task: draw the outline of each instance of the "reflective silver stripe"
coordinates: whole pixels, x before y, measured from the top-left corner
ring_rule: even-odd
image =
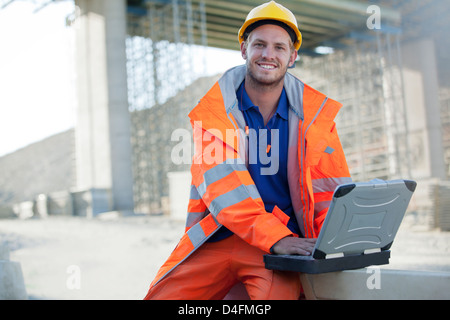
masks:
[[[227,176],[234,171],[246,171],[247,169],[244,163],[240,159],[236,159],[233,163],[229,163],[225,162],[217,165],[204,173],[204,180],[202,184],[198,188],[198,192],[202,197],[206,191],[207,186]]]
[[[209,207],[210,212],[215,216],[216,216],[225,208],[240,202],[250,197],[253,199],[259,198],[260,196],[258,191],[255,185],[246,186],[242,185],[230,191],[215,198],[211,203]]]
[[[329,207],[331,203],[331,201],[322,201],[320,202],[316,202],[315,205],[314,210],[315,212],[319,212],[325,209],[329,208]]]
[[[188,212],[186,222],[186,227],[189,228],[200,221],[205,215],[206,217],[206,212]]]
[[[187,234],[190,240],[194,247],[194,250],[198,248],[200,246],[210,237],[222,226],[212,214],[211,216],[216,225],[216,229],[213,231],[207,236],[206,235],[200,224],[201,223],[197,223],[190,228],[187,232]]]
[[[304,172],[305,164],[306,144],[305,146],[306,140],[306,136],[309,129],[316,119],[321,112],[325,105],[328,100],[328,97],[325,98],[316,114],[308,125],[303,134],[303,127],[305,122],[303,120],[301,127],[301,172]],[[310,200],[308,196],[308,192],[305,186],[304,178],[304,174],[301,174],[301,184],[303,192],[303,196],[305,200],[305,213],[303,216],[303,218],[306,223],[306,227],[311,226],[311,221],[309,221],[309,216],[308,212],[309,208],[309,202]],[[306,233],[305,236],[308,237],[312,236],[314,230],[305,230]]]
[[[154,285],[155,286],[164,278],[177,267],[182,263],[197,249],[223,225],[219,224],[217,220],[216,220],[213,215],[212,217],[217,226],[217,228],[207,236],[205,234],[203,230],[200,225],[199,223],[195,224],[191,229],[190,228],[186,234],[188,236],[194,247],[194,249],[187,254],[177,263],[169,270],[163,275],[160,278]]]
[[[187,234],[190,240],[194,247],[195,248],[199,247],[204,241],[206,238],[206,236],[200,224],[197,223],[190,229],[187,232]]]
[[[286,72],[285,78],[284,85],[286,92],[287,97],[290,105],[290,109],[295,113],[298,118],[303,119],[303,98],[304,88],[305,84],[300,80],[294,76]]]
[[[349,177],[342,177],[338,178],[327,178],[313,179],[312,181],[313,187],[313,191],[314,193],[327,192],[334,192],[335,188],[339,185],[349,183],[353,182],[351,181],[353,180]]]
[[[252,199],[257,199],[261,197],[259,192],[256,186],[254,185],[249,185],[245,186],[246,190],[249,194]]]
[[[219,227],[223,226],[222,225],[222,223],[221,225],[213,214],[212,217],[215,222],[218,226]]]
[[[196,188],[194,185],[191,185],[190,194],[190,199],[193,200],[197,200],[201,199],[201,197]]]

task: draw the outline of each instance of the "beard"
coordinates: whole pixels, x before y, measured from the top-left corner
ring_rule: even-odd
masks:
[[[249,80],[251,85],[255,88],[262,90],[269,90],[273,88],[277,87],[284,82],[284,78],[287,71],[287,67],[282,70],[279,64],[277,66],[277,72],[272,73],[271,71],[266,73],[262,70],[258,70],[259,67],[254,63],[252,64],[248,59],[246,63],[247,69],[247,80]]]

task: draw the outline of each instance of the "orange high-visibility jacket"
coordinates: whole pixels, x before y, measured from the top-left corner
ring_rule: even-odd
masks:
[[[293,234],[286,226],[289,217],[276,207],[272,212],[265,212],[264,204],[246,166],[245,120],[238,106],[237,89],[244,79],[246,72],[246,66],[240,66],[227,71],[202,99],[189,115],[193,127],[195,152],[191,169],[192,181],[186,226],[186,232],[168,259],[158,272],[152,286],[160,280],[188,257],[223,225],[247,242],[267,252],[280,239]],[[336,102],[308,86],[287,72],[284,84],[289,103],[289,133],[288,172],[290,191],[293,206],[301,232],[307,238],[317,237],[320,230],[336,186],[351,181],[344,153],[335,126],[334,119],[341,107],[340,103]]]

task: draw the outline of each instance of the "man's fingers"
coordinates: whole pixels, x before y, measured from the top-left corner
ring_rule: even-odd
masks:
[[[309,255],[313,252],[314,248],[314,246],[296,246],[292,248],[295,248],[297,250],[298,254],[305,255]]]
[[[311,252],[301,248],[297,248],[293,247],[292,250],[293,251],[288,254],[301,255],[307,256],[311,254]]]
[[[273,250],[274,248],[274,253],[279,254],[289,254],[310,255],[314,248],[315,242],[316,244],[316,239],[309,239],[301,238],[287,237],[282,239],[274,245]]]

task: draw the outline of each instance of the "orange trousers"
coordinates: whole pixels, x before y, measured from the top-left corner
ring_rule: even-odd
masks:
[[[296,300],[300,297],[301,286],[298,272],[290,272],[269,270],[265,268],[263,258],[265,252],[247,243],[237,236],[233,235],[223,240],[204,244],[182,263],[148,291],[148,293],[144,299],[167,300],[220,300],[224,298],[233,286],[240,282],[244,285],[249,297],[255,300]]]

